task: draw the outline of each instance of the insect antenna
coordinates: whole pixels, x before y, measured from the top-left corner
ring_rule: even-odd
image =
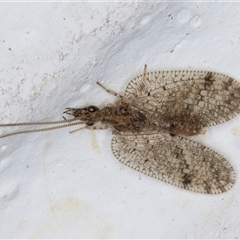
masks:
[[[63,128],[81,124],[84,124],[84,122],[80,122],[78,121],[79,119],[77,118],[73,118],[75,119],[71,119],[67,120],[68,119],[58,121],[54,121],[38,122],[30,122],[14,123],[0,124],[0,127],[7,127],[20,126],[39,125],[49,125],[60,124],[64,124],[51,127],[38,129],[28,130],[19,131],[5,134],[0,136],[0,138],[3,138],[15,135],[23,134],[27,133],[40,132],[53,130]],[[76,122],[77,121],[79,122]]]

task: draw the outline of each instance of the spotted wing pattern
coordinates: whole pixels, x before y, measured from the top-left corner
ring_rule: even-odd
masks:
[[[140,172],[178,187],[201,193],[206,193],[215,194],[224,192],[230,189],[233,185],[235,181],[235,174],[233,169],[227,160],[212,150],[200,144],[180,136],[171,136],[166,133],[158,133],[123,133],[115,134],[112,140],[112,152],[117,159],[124,164]]]
[[[215,194],[224,192],[231,188],[235,181],[235,175],[234,170],[227,160],[220,155],[209,148],[184,137],[197,134],[201,132],[202,128],[218,124],[229,120],[240,112],[240,84],[232,78],[222,74],[205,71],[157,71],[155,72],[147,72],[134,78],[127,86],[124,97],[124,101],[128,102],[130,110],[139,110],[146,118],[144,127],[139,131],[119,132],[115,131],[112,141],[112,152],[119,161],[128,166],[138,171],[158,179],[179,187],[201,193],[208,193]]]
[[[229,120],[240,112],[240,84],[232,78],[223,74],[205,71],[156,71],[140,75],[130,81],[125,91],[125,96],[130,100],[132,105],[148,113],[151,118],[156,118],[155,123],[160,119],[168,123],[178,126],[179,128],[186,129],[191,125],[195,125],[197,129],[218,124]]]

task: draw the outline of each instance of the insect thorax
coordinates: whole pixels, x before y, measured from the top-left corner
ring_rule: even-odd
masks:
[[[103,123],[104,123],[111,126],[115,129],[119,131],[129,131],[127,130],[134,131],[140,131],[145,125],[147,120],[145,115],[139,110],[132,107],[127,103],[120,101],[115,104],[116,105],[106,107],[102,109]]]

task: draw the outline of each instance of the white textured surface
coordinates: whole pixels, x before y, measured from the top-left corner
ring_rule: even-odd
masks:
[[[96,85],[96,81],[100,81],[109,88],[122,94],[129,80],[142,72],[144,63],[148,63],[148,70],[179,69],[206,69],[220,72],[230,75],[240,81],[240,31],[239,3],[0,3],[0,10],[0,95],[1,122],[12,122],[61,119],[61,114],[65,107],[74,107],[94,104],[101,107],[115,99]],[[240,198],[240,185],[239,181],[240,165],[240,117],[226,124],[210,129],[207,134],[197,138],[226,157],[236,169],[237,180],[233,189],[223,195],[202,195],[182,190],[150,178],[121,165],[112,155],[110,146],[111,134],[110,130],[93,132],[85,130],[71,135],[68,128],[51,132],[15,136],[0,140],[0,238],[7,238],[190,238],[240,238],[239,202]]]

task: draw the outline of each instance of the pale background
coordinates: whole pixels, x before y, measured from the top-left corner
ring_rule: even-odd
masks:
[[[117,100],[95,84],[100,80],[105,86],[122,94],[128,82],[143,71],[143,65],[147,62],[149,70],[186,69],[212,70],[227,74],[240,81],[240,3],[135,3],[0,3],[0,95],[1,123],[43,120],[59,120],[65,107],[81,107],[87,105],[97,105],[101,107]],[[235,186],[226,193],[218,195],[203,195],[183,190],[148,177],[126,167],[116,160],[111,151],[111,131],[81,131],[74,134],[68,134],[71,128],[50,132],[15,136],[0,140],[0,238],[175,238],[240,238],[240,230],[239,203],[240,199],[240,116],[226,124],[212,128],[198,140],[211,147],[229,160],[236,170],[237,180]],[[17,128],[2,128],[0,133],[21,129]]]

